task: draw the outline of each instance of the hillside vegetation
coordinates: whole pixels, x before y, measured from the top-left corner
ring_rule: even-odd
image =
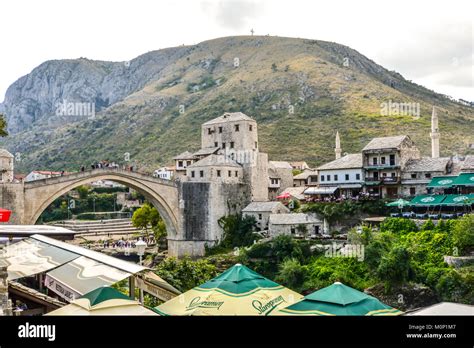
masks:
[[[123,163],[124,153],[129,153],[131,161],[140,168],[149,170],[169,162],[173,156],[185,150],[200,148],[200,124],[227,111],[241,111],[256,119],[259,125],[260,148],[274,160],[305,160],[313,166],[334,158],[334,134],[339,129],[344,153],[357,152],[373,137],[409,133],[425,155],[429,154],[431,109],[433,105],[440,107],[441,155],[466,154],[473,142],[474,109],[406,80],[398,73],[388,71],[349,47],[322,41],[264,36],[242,36],[215,39],[192,46],[185,46],[149,52],[129,62],[101,62],[84,59],[46,62],[12,85],[1,107],[8,121],[10,136],[1,140],[1,146],[22,154],[15,167],[24,171],[36,168],[77,170],[80,165],[103,159]],[[69,101],[94,102],[97,110],[95,117],[55,117],[55,105],[65,99]],[[401,103],[420,103],[421,117],[401,116],[381,116],[381,103],[390,101]]]

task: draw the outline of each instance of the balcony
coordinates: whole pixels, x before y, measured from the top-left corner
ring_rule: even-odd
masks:
[[[400,182],[400,177],[398,176],[394,176],[396,177],[384,177],[380,178],[383,184],[396,184]]]
[[[366,170],[377,170],[394,169],[399,169],[400,167],[400,165],[394,164],[378,164],[374,165],[365,165],[364,168]]]

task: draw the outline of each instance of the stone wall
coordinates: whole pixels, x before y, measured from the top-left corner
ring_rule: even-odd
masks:
[[[10,218],[9,224],[21,224],[26,222],[23,221],[24,213],[24,183],[2,183],[0,186],[0,207],[6,209],[13,211]]]

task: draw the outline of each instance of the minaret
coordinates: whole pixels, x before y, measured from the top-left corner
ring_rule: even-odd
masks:
[[[337,130],[336,134],[335,151],[335,155],[336,159],[342,158],[341,157],[342,149],[341,149],[339,133]]]
[[[440,135],[438,125],[438,118],[437,111],[436,107],[433,106],[432,116],[431,121],[431,130],[430,134],[431,140],[432,154],[432,158],[439,158],[440,153],[439,148],[439,141]]]

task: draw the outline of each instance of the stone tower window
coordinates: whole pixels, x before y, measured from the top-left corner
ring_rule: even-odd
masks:
[[[238,171],[235,171],[235,177],[238,177]]]
[[[222,144],[222,149],[225,149],[226,145],[226,144],[224,141]]]
[[[231,177],[231,171],[229,169],[228,174],[228,176]]]
[[[191,177],[194,178],[195,176],[195,172],[193,171],[191,171]]]
[[[217,170],[217,177],[221,177],[221,170]]]
[[[234,142],[230,142],[230,148],[234,148]]]
[[[218,142],[214,142],[214,147],[218,147]]]
[[[235,126],[235,131],[238,132],[239,132],[239,126],[237,123]]]
[[[204,171],[201,170],[200,173],[200,177],[204,177]]]
[[[222,133],[223,128],[221,127],[217,128],[219,129],[219,133]]]
[[[249,125],[249,131],[252,131],[253,128],[252,125]]]
[[[208,128],[208,134],[211,135],[212,133],[212,129],[210,128]]]

